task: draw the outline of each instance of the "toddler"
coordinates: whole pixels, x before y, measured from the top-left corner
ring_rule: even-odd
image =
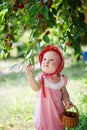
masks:
[[[69,95],[66,89],[67,79],[65,75],[60,75],[61,72],[64,66],[64,59],[61,52],[60,51],[58,47],[48,44],[41,52],[40,51],[39,58],[40,65],[42,72],[38,74],[37,75],[34,79],[33,72],[34,72],[34,68],[31,64],[26,67],[26,71],[27,75],[30,85],[34,91],[37,91],[37,103],[35,112],[34,117],[34,122],[36,130],[64,130],[64,126],[63,126],[61,118],[64,111],[69,108],[72,107],[72,103],[70,100]]]

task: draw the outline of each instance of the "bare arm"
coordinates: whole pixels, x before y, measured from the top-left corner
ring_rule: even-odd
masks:
[[[34,70],[34,67],[31,65],[27,65],[26,70],[27,77],[30,85],[33,90],[36,91],[40,90],[40,85],[41,87],[40,82],[41,81],[36,81],[33,74]]]
[[[71,103],[69,95],[66,89],[66,87],[62,87],[61,92],[62,92],[62,96],[65,106],[66,110],[67,109],[73,106],[72,101]]]

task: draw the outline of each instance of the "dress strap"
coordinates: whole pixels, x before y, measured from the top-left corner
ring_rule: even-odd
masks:
[[[46,97],[45,89],[44,84],[44,76],[50,76],[53,80],[53,75],[45,73],[44,74],[43,73],[41,77],[42,83],[42,88],[43,96]]]
[[[46,97],[45,89],[44,84],[44,79],[42,74],[41,78],[42,82],[42,92],[44,97]]]

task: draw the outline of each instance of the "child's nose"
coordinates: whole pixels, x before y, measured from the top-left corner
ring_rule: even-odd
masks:
[[[46,63],[49,64],[49,60],[46,60]]]

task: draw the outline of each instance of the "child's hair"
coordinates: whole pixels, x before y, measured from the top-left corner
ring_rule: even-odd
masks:
[[[53,51],[57,52],[60,57],[61,61],[60,65],[57,70],[57,71],[51,74],[52,75],[56,74],[60,74],[60,73],[64,67],[64,59],[62,54],[58,47],[57,47],[53,45],[49,45],[51,44],[48,45],[41,51],[39,55],[39,59],[40,65],[41,65],[44,54],[49,51]]]

